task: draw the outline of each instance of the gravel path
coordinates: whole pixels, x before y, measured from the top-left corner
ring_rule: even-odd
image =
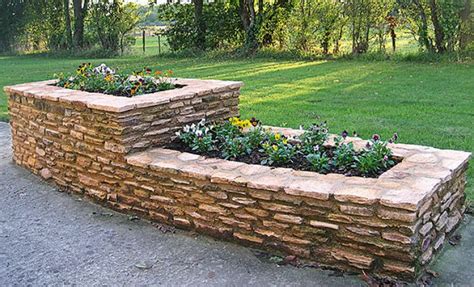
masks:
[[[9,128],[8,124],[0,123],[0,213],[0,286],[41,286],[45,285],[114,286],[172,285],[189,286],[364,286],[363,282],[353,276],[337,277],[333,272],[310,268],[297,268],[289,266],[280,266],[258,258],[251,249],[182,231],[164,233],[155,226],[142,220],[134,220],[94,204],[77,196],[58,192],[56,188],[12,163]],[[469,217],[462,232],[463,239],[457,247],[447,249],[433,267],[442,275],[435,280],[442,285],[449,282],[468,285],[474,284],[473,272],[474,259],[472,255],[474,250],[474,224]]]

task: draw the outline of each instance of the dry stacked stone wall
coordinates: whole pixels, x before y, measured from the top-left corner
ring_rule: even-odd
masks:
[[[202,157],[197,155],[160,148],[174,137],[174,133],[185,124],[197,121],[204,117],[219,121],[238,114],[239,82],[207,81],[181,79],[184,88],[129,99],[69,90],[52,86],[50,81],[6,87],[9,98],[14,154],[14,161],[46,179],[52,179],[64,190],[82,193],[113,209],[220,238],[236,241],[283,255],[293,254],[304,260],[317,261],[320,265],[412,280],[441,248],[461,220],[465,211],[464,198],[465,177],[470,153],[394,143],[390,146],[396,156],[403,158],[402,162],[376,179],[298,171]],[[291,137],[299,132],[295,130],[272,128]],[[367,142],[357,138],[350,138],[356,147],[362,147]]]

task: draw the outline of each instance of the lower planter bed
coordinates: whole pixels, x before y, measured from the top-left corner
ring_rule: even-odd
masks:
[[[127,162],[140,179],[130,183],[129,188],[139,190],[145,197],[137,201],[131,200],[128,204],[116,203],[115,208],[130,210],[137,204],[148,209],[148,215],[153,219],[219,237],[237,240],[250,245],[314,261],[324,266],[336,267],[345,270],[365,270],[374,274],[412,280],[419,270],[430,261],[434,253],[442,247],[448,233],[452,231],[460,221],[463,213],[465,174],[468,156],[464,153],[397,144],[392,147],[395,153],[404,158],[402,162],[378,178],[347,177],[334,174],[323,175],[310,172],[248,164],[218,159],[206,158],[197,155],[159,148],[128,156]]]
[[[220,238],[236,241],[283,255],[295,255],[302,259],[316,262],[321,265],[346,270],[366,271],[372,274],[413,280],[439,250],[460,222],[465,211],[464,200],[465,177],[470,153],[404,144],[389,144],[395,157],[402,159],[397,165],[376,178],[350,177],[338,174],[321,174],[204,157],[160,147],[172,140],[174,134],[183,124],[197,120],[204,115],[219,120],[238,115],[239,82],[181,80],[187,87],[140,98],[114,100],[113,96],[99,95],[49,86],[50,82],[32,83],[8,88],[15,162],[48,179],[52,179],[64,190],[82,193],[113,209]],[[285,135],[298,134],[297,130],[272,128]],[[352,137],[355,147],[364,147],[367,141]]]

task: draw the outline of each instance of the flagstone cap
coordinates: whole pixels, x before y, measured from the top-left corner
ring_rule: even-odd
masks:
[[[160,105],[179,100],[189,99],[211,93],[218,93],[237,89],[243,86],[243,82],[233,81],[207,80],[177,78],[175,84],[183,86],[179,88],[131,97],[121,97],[99,93],[94,93],[63,88],[54,85],[58,80],[51,80],[28,83],[4,87],[4,91],[11,94],[19,94],[24,96],[52,101],[58,101],[78,105],[82,105],[89,108],[99,110],[110,112],[123,112],[135,109]]]

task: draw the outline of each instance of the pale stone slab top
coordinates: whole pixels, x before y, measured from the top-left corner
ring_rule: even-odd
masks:
[[[337,201],[365,204],[379,203],[383,205],[412,211],[416,211],[425,201],[429,199],[441,184],[451,179],[454,174],[468,163],[471,154],[463,151],[445,150],[415,145],[401,144],[389,144],[395,155],[402,158],[401,162],[377,178],[350,177],[339,174],[319,174],[315,172],[303,171],[298,171],[288,168],[276,168],[214,158],[208,158],[194,154],[161,148],[157,148],[127,156],[127,162],[132,165],[159,171],[210,180],[217,183],[223,182],[227,183],[272,191],[282,191],[288,194],[310,197],[319,200],[328,200],[332,194]],[[297,130],[276,128],[271,127],[272,131],[277,131],[287,135],[295,135],[302,132]],[[365,146],[368,141],[357,138],[347,138],[357,146]]]
[[[51,80],[7,86],[4,87],[4,91],[8,93],[17,93],[29,97],[58,101],[74,104],[81,104],[93,109],[111,112],[125,112],[137,108],[141,108],[155,106],[178,100],[188,99],[213,92],[218,92],[240,88],[244,83],[236,81],[186,79],[178,78],[174,83],[185,87],[153,93],[135,96],[130,98],[126,97],[121,97],[99,93],[94,93],[69,89],[61,87],[53,86],[58,80]]]

